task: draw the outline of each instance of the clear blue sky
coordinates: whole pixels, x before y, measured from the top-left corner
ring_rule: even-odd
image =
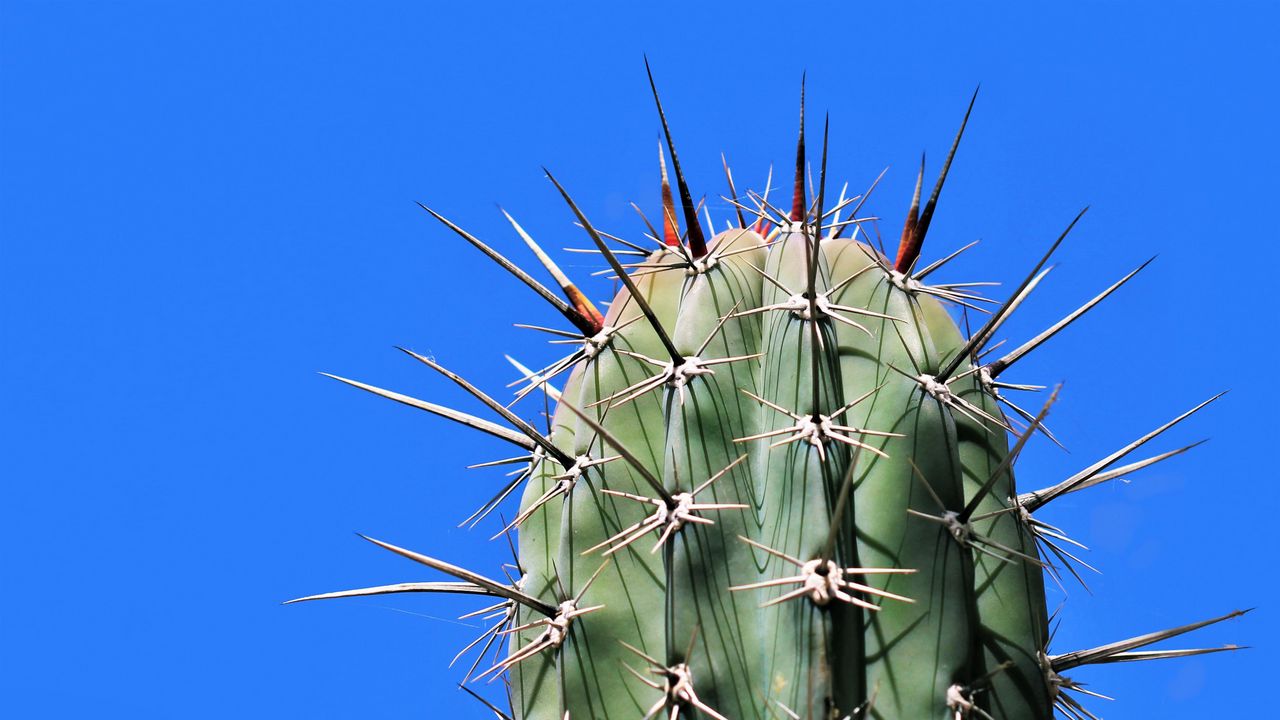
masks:
[[[548,164],[603,229],[638,236],[631,199],[655,212],[657,127],[640,56],[652,58],[695,193],[722,193],[719,152],[726,151],[741,185],[760,186],[768,165],[792,157],[798,78],[807,69],[811,113],[832,113],[831,173],[859,189],[891,167],[871,205],[891,228],[900,224],[920,150],[935,170],[975,84],[983,90],[924,253],[934,258],[978,237],[984,241],[949,277],[1012,282],[1082,205],[1093,205],[1042,291],[1006,328],[1010,340],[1024,339],[1153,254],[1160,257],[1139,279],[1019,369],[1023,380],[1067,383],[1051,422],[1072,452],[1034,445],[1019,470],[1024,487],[1052,483],[1223,388],[1234,392],[1156,444],[1160,450],[1210,436],[1212,442],[1154,471],[1062,501],[1050,516],[1092,547],[1093,595],[1072,586],[1054,648],[1068,651],[1248,606],[1258,612],[1193,640],[1256,645],[1246,653],[1078,672],[1114,701],[1091,704],[1109,719],[1168,716],[1270,718],[1276,711],[1275,495],[1276,221],[1278,7],[1270,2],[970,3],[967,11],[915,3],[807,3],[803,15],[748,3],[569,4],[309,3],[0,2],[0,392],[3,471],[0,531],[0,716],[13,717],[481,717],[444,664],[475,630],[451,620],[475,603],[417,596],[280,607],[290,596],[431,576],[356,539],[357,530],[484,569],[501,560],[505,547],[453,527],[498,481],[497,473],[461,469],[506,450],[443,422],[342,387],[315,374],[328,370],[474,410],[476,406],[391,346],[427,351],[495,393],[512,377],[501,352],[540,361],[553,351],[511,321],[554,322],[550,311],[412,205],[421,199],[516,255],[520,246],[493,205],[500,201],[551,247],[584,242],[538,167]],[[565,256],[573,273],[584,280],[599,263]]]

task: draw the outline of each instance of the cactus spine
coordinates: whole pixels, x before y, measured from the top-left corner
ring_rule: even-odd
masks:
[[[920,253],[969,111],[927,201],[922,206],[923,165],[894,260],[867,243],[859,211],[866,197],[827,196],[825,126],[817,187],[807,187],[803,100],[791,208],[779,209],[765,193],[739,196],[725,164],[737,226],[706,238],[650,74],[677,192],[673,194],[662,147],[662,231],[649,224],[650,246],[618,240],[618,249],[583,214],[555,176],[547,175],[623,287],[602,315],[512,217],[506,217],[562,290],[559,296],[486,244],[425,206],[433,216],[517,277],[562,313],[572,330],[540,328],[574,349],[566,358],[536,371],[523,368],[519,400],[538,390],[557,405],[546,433],[431,358],[405,352],[482,400],[501,423],[342,378],[346,383],[469,426],[519,447],[515,478],[467,520],[474,526],[519,492],[519,511],[504,530],[516,534],[518,574],[501,581],[380,541],[373,542],[454,578],[317,595],[302,600],[398,592],[448,592],[490,596],[492,603],[476,612],[493,622],[477,642],[468,680],[509,674],[509,711],[480,699],[496,716],[536,720],[570,718],[1005,718],[1094,717],[1066,672],[1082,664],[1182,656],[1234,647],[1142,652],[1145,646],[1239,613],[1073,653],[1051,655],[1043,578],[1080,565],[1069,537],[1032,514],[1048,501],[1177,455],[1188,447],[1116,467],[1124,457],[1205,403],[1051,488],[1022,493],[1014,481],[1013,462],[1029,437],[1041,433],[1056,391],[1036,415],[1010,401],[1007,393],[1040,388],[1003,381],[1005,370],[1133,277],[1141,267],[1024,345],[991,361],[992,337],[1047,273],[1044,265],[1081,216],[1072,222],[1008,299],[998,304],[979,295],[975,283],[933,284],[933,273],[962,250],[919,268]],[[944,305],[986,312],[986,321],[966,338]]]

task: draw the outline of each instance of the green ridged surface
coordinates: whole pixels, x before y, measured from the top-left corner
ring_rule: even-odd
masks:
[[[764,609],[768,631],[765,646],[769,698],[806,717],[823,717],[841,704],[844,694],[857,695],[860,684],[848,664],[837,661],[846,636],[853,634],[848,626],[852,616],[836,603],[820,608],[803,598]],[[802,441],[769,448],[779,437],[759,441],[753,449],[763,501],[761,534],[754,540],[800,560],[810,560],[825,551],[838,484],[847,467],[847,452],[831,443],[823,460],[812,446]],[[820,323],[816,351],[811,324],[786,311],[771,311],[766,315],[762,367],[761,398],[799,414],[830,413],[840,406],[839,367],[831,324]],[[793,292],[802,291],[808,280],[808,244],[800,233],[784,233],[773,242],[765,272]],[[763,580],[795,575],[799,571],[792,563],[761,554]],[[766,418],[762,428],[773,431],[794,425],[796,420],[773,409],[761,409]],[[786,301],[788,295],[770,283],[765,293],[765,305]],[[822,287],[829,282],[824,259],[819,255],[818,281]],[[761,593],[761,600],[770,599],[795,586],[789,585]],[[815,357],[818,392],[814,393]]]
[[[978,562],[941,524],[909,514],[908,509],[935,516],[963,507],[978,477],[986,478],[1008,450],[1002,433],[987,437],[900,373],[935,372],[959,347],[960,332],[940,304],[894,286],[869,247],[845,240],[825,241],[818,257],[817,286],[822,290],[859,273],[829,300],[895,317],[896,321],[846,313],[868,331],[820,319],[815,353],[812,323],[782,309],[720,319],[787,300],[789,294],[759,276],[761,271],[796,293],[807,287],[809,243],[801,232],[777,233],[767,245],[755,234],[733,230],[711,242],[760,244],[762,248],[726,258],[706,273],[635,271],[636,281],[680,353],[692,355],[719,326],[701,359],[763,354],[758,358],[715,366],[715,373],[694,378],[682,390],[662,387],[627,403],[593,405],[657,370],[616,350],[627,349],[664,361],[668,354],[643,319],[620,332],[610,350],[576,368],[564,394],[592,414],[673,493],[692,489],[745,453],[749,457],[696,498],[699,502],[741,503],[747,508],[704,513],[715,525],[687,525],[655,553],[656,531],[618,552],[583,600],[606,608],[579,619],[555,666],[538,670],[564,683],[566,702],[520,699],[521,718],[613,718],[638,718],[663,696],[626,673],[624,663],[644,672],[646,663],[621,645],[621,640],[670,665],[689,663],[699,700],[729,718],[847,715],[866,705],[866,718],[943,717],[950,685],[970,683],[999,659],[983,647],[1043,618],[1043,595],[1010,602],[1004,574],[1026,582],[1040,571],[1013,564],[1009,573]],[[565,591],[574,592],[601,564],[600,552],[580,553],[647,515],[653,507],[602,495],[601,488],[654,496],[636,472],[618,460],[587,476],[562,505],[558,538],[522,526],[520,543],[530,577],[550,578],[556,570]],[[915,573],[850,577],[875,588],[914,599],[913,604],[863,595],[882,609],[871,612],[837,600],[820,607],[804,596],[765,608],[760,605],[798,587],[795,583],[731,593],[728,587],[795,576],[800,569],[740,540],[739,535],[804,561],[825,554],[840,483],[851,472],[853,489],[835,537],[832,559],[844,567],[903,568]],[[769,447],[789,433],[742,443],[734,439],[790,427],[797,421],[750,398],[744,390],[803,416],[831,413],[856,397],[869,395],[837,420],[855,428],[901,433],[902,437],[850,435],[886,453],[887,458],[828,440],[824,458],[804,440]],[[1005,717],[1047,717],[1047,693],[1006,700],[1002,680],[984,694]],[[613,454],[584,423],[562,408],[555,416],[577,454]],[[611,308],[610,325],[639,316],[624,290]],[[1015,702],[1042,702],[1039,715],[1003,709]],[[546,489],[532,483],[525,502]],[[525,632],[514,643],[518,647],[537,634]],[[558,558],[551,573],[544,559]]]
[[[943,712],[946,689],[953,683],[966,681],[971,652],[972,622],[970,594],[972,571],[969,553],[954,542],[942,525],[908,514],[908,509],[933,515],[962,505],[954,423],[948,410],[922,392],[918,384],[893,369],[914,374],[916,366],[929,371],[939,358],[927,328],[921,321],[915,299],[891,285],[884,274],[875,268],[860,275],[838,296],[839,304],[864,308],[899,319],[858,318],[871,335],[844,326],[839,329],[845,396],[851,399],[876,389],[872,396],[849,412],[850,423],[858,427],[902,433],[878,445],[889,459],[865,454],[854,475],[858,562],[862,566],[916,569],[912,575],[871,576],[870,585],[914,599],[915,603],[885,602],[879,612],[868,613],[865,668],[868,692],[875,697],[874,717],[934,717]],[[834,274],[843,279],[864,268],[870,261],[869,248],[848,243],[832,249]]]
[[[663,616],[652,609],[663,607],[666,580],[661,559],[637,544],[614,554],[582,598],[582,607],[605,605],[575,624],[559,658],[565,697],[563,707],[574,717],[610,718],[633,717],[652,702],[652,691],[635,682],[623,665],[636,659],[621,643],[625,642],[651,655],[662,655],[665,639]],[[660,473],[665,443],[664,400],[660,393],[649,393],[619,406],[601,402],[653,373],[652,367],[619,351],[628,351],[660,359],[665,351],[653,330],[639,317],[639,308],[624,292],[612,302],[606,324],[622,327],[608,348],[584,366],[576,398],[564,396],[624,442],[625,446],[652,474]],[[584,553],[648,514],[646,506],[602,493],[603,488],[647,496],[653,494],[637,471],[618,459],[585,474],[563,506],[558,559],[559,581],[565,593],[576,597],[604,562],[600,552]],[[656,273],[637,278],[638,288],[664,325],[674,325],[681,281],[679,271]],[[579,420],[575,436],[575,454],[601,458],[617,454]]]
[[[754,596],[727,592],[723,589],[755,580],[759,571],[752,549],[737,538],[759,536],[762,502],[749,464],[743,461],[697,496],[698,501],[748,506],[714,513],[715,525],[700,527],[697,532],[678,532],[672,539],[671,585],[667,601],[671,615],[671,658],[699,669],[695,681],[706,688],[699,697],[731,718],[760,716],[763,698],[755,691],[763,660],[761,615]],[[751,360],[724,364],[685,388],[684,397],[668,398],[667,453],[662,477],[669,491],[689,491],[736,461],[748,448],[733,440],[759,432],[760,418],[756,402],[741,392],[757,392],[760,363]],[[759,305],[763,281],[751,266],[763,266],[763,249],[726,258],[717,271],[688,278],[680,304],[706,310],[680,314],[672,337],[680,353],[695,353],[727,315]],[[761,336],[761,316],[751,315],[726,320],[702,354],[705,359],[738,357],[759,351]],[[712,240],[712,247],[744,249],[762,244],[761,237],[747,231],[732,231]],[[690,646],[680,638],[693,638],[691,657],[684,656]],[[653,539],[640,541],[647,548]]]
[[[1049,694],[1037,653],[1047,650],[1049,632],[1043,570],[1027,561],[1002,561],[980,553],[975,558],[975,598],[979,622],[978,635],[984,675],[1007,662],[1013,665],[992,675],[984,703],[993,717],[1003,720],[1047,720],[1053,716]],[[980,422],[958,415],[956,424],[966,503],[970,502],[1001,466],[1009,452],[1006,430],[986,419]],[[1039,560],[1039,552],[1031,532],[1016,509],[974,522],[974,529],[1004,546]],[[961,350],[965,341],[944,308],[930,297],[921,299],[922,316],[947,360]],[[1010,509],[1016,494],[1012,467],[1006,467],[977,506],[975,517]],[[976,375],[959,378],[952,386],[957,394],[991,416],[1001,418],[998,402],[981,388]],[[961,374],[972,366],[965,362]]]

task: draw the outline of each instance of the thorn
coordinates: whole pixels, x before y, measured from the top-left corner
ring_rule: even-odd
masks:
[[[789,218],[794,222],[801,222],[805,220],[805,193],[804,180],[805,150],[804,115],[805,93],[805,77],[806,73],[802,73],[802,78],[800,94],[799,135],[797,147],[795,173],[791,213]]]
[[[606,607],[602,605],[582,608],[578,607],[582,595],[601,570],[597,570],[577,597],[566,598],[554,609],[554,613],[546,618],[502,631],[501,635],[509,635],[536,628],[543,628],[542,633],[534,640],[515,651],[486,671],[476,676],[476,680],[492,674],[490,681],[497,678],[500,674],[526,659],[548,649],[556,649],[562,646],[569,634],[572,623],[580,616]]]
[[[663,242],[668,246],[677,246],[681,245],[680,231],[675,214],[675,207],[666,167],[665,158],[661,141],[659,141],[659,159],[661,179],[661,198],[663,219]]]
[[[321,372],[322,375],[373,394],[428,412],[491,435],[531,451],[537,445],[535,441],[523,434],[516,432],[492,422],[446,407],[427,402],[405,395],[335,375]]]
[[[738,221],[738,229],[746,229],[747,225],[743,213],[741,206],[736,203],[738,196],[731,171],[727,163],[724,153],[722,153],[722,163],[725,173],[730,193],[735,205],[735,209]]]
[[[1153,261],[1154,257],[1145,262],[1079,308],[1052,326],[1013,351],[988,365],[988,371],[992,379],[996,377],[1019,359],[1038,347],[1091,309],[1131,279]]]
[[[1054,672],[1060,672],[1084,665],[1140,659],[1134,657],[1124,657],[1131,651],[1167,639],[1182,635],[1201,628],[1245,615],[1251,610],[1237,610],[1222,616],[1169,629],[1146,634],[1086,650],[1067,653],[1050,657],[1049,662]],[[1173,651],[1179,656],[1190,654],[1200,654],[1228,649],[1236,649],[1235,645],[1222,648],[1181,651]],[[1153,657],[1141,659],[1156,659]]]
[[[663,679],[661,684],[650,679],[624,662],[623,667],[648,687],[663,691],[663,696],[647,710],[642,720],[653,718],[666,709],[668,713],[667,720],[679,720],[683,709],[688,718],[696,713],[717,720],[729,720],[700,699],[695,691],[692,671],[686,661],[667,666],[626,642],[620,641],[622,645],[645,661],[649,666],[650,673]]]
[[[831,520],[827,540],[825,544],[825,549],[819,559],[834,560],[835,547],[844,513],[849,503],[849,496],[852,489],[854,473],[861,455],[862,446],[856,446],[853,452],[838,494]]]
[[[730,471],[748,456],[743,455],[690,491],[680,491],[673,495],[674,505],[664,500],[608,489],[601,491],[607,494],[654,506],[654,512],[583,552],[583,556],[607,546],[608,550],[603,553],[606,557],[632,544],[651,532],[660,530],[658,539],[650,552],[654,553],[663,546],[668,539],[687,524],[715,524],[712,520],[697,513],[731,509],[748,509],[748,505],[732,503],[698,503],[696,495]]]
[[[612,446],[623,458],[650,486],[669,506],[673,506],[676,502],[671,494],[644,464],[598,422],[583,411],[568,402],[562,402],[561,406],[570,410],[599,436],[601,440]]]
[[[286,605],[317,600],[390,594],[423,592],[432,593],[476,594],[492,596],[492,592],[473,583],[467,582],[419,582],[417,583],[402,583],[319,594],[288,600],[281,604]]]
[[[554,401],[558,402],[561,397],[561,392],[549,383],[546,378],[540,375],[527,367],[511,356],[504,354],[505,359],[519,372],[523,375],[522,381],[527,381],[542,387],[549,398]]]
[[[401,556],[485,589],[491,594],[511,600],[550,617],[555,616],[556,608],[509,586],[455,565],[357,533],[363,539]]]
[[[507,211],[499,206],[500,210],[522,239],[561,288],[563,294],[580,316],[590,321],[586,327],[578,327],[587,335],[592,335],[599,332],[604,323],[603,315],[559,267],[552,259],[532,238]]]
[[[681,169],[671,133],[662,106],[650,66],[646,56],[644,60],[647,73],[669,151],[672,157],[672,164],[675,174],[683,208],[683,216],[688,234],[689,249],[695,259],[703,257],[707,254],[706,241],[697,218],[696,208]]]
[[[584,333],[592,334],[589,330],[593,323],[589,319],[567,303],[554,295],[551,291],[513,263],[483,242],[419,201],[418,206],[470,243],[537,293]]]
[[[966,344],[951,360],[943,371],[936,376],[941,383],[953,375],[963,362],[971,358],[974,352],[981,349],[998,327],[1021,302],[1042,276],[1040,272],[1049,259],[1089,208],[1085,207],[1074,218],[1053,243],[1020,285],[1010,297],[969,340]]]
[[[1129,475],[1170,458],[1184,453],[1197,447],[1208,440],[1201,440],[1185,446],[1161,453],[1151,457],[1097,474],[1076,486],[1073,490],[1080,490]]]
[[[604,256],[617,276],[627,288],[631,298],[639,307],[672,359],[673,363],[680,364],[683,359],[659,321],[656,315],[618,260],[557,179],[544,166],[543,170],[555,186],[598,248]],[[694,221],[696,227],[696,216]]]
[[[731,592],[755,590],[793,584],[799,586],[771,600],[765,602],[759,607],[767,607],[783,603],[799,597],[808,597],[816,606],[823,607],[835,599],[875,612],[881,607],[861,599],[853,593],[891,599],[913,604],[913,599],[850,580],[849,576],[880,574],[913,574],[917,570],[898,568],[880,568],[842,567],[833,561],[818,558],[805,562],[740,535],[739,539],[751,546],[798,567],[799,575],[779,578],[730,587]]]
[[[894,266],[903,273],[915,263],[922,247],[951,164],[962,137],[978,94],[979,87],[974,92],[956,136],[941,169],[939,176],[930,197],[926,203],[913,230],[910,252],[907,256],[900,253]]]
[[[811,299],[811,311],[816,316],[816,304],[819,293],[817,287],[817,269],[820,263],[821,249],[821,221],[824,210],[826,171],[829,135],[829,112],[824,119],[823,139],[819,180],[817,192],[815,219],[813,225],[813,235],[811,239],[811,252],[807,290]]]
[[[1091,480],[1107,467],[1113,464],[1149,441],[1223,396],[1226,392],[1222,392],[1204,401],[1170,421],[1146,434],[1060,483],[1049,488],[1020,495],[1018,499],[1019,504],[1028,512],[1033,512],[1057,497],[1094,484]]]
[[[754,228],[754,231],[761,237],[767,239],[769,230],[768,226],[769,224],[767,215],[765,211],[765,207],[768,203],[768,197],[771,191],[772,183],[773,166],[770,164],[766,179],[765,188],[761,197],[759,216]]]
[[[879,173],[879,174],[866,191],[861,196],[858,202],[854,207],[849,216],[851,220],[840,225],[835,230],[833,237],[837,239],[840,238],[844,230],[852,225],[855,229],[852,239],[857,240],[857,231],[860,227],[857,220],[857,216],[858,212],[867,201],[878,185],[881,180],[887,172],[887,167]],[[884,262],[877,258],[872,258],[878,263]]]
[[[535,442],[565,468],[571,467],[575,460],[568,455],[521,418],[517,416],[504,406],[460,376],[438,364],[431,359],[402,347],[396,348],[451,380],[487,406],[492,410]]]
[[[1051,392],[1047,400],[1028,428],[1019,438],[1016,444],[1006,455],[985,483],[966,505],[960,514],[960,521],[968,523],[981,502],[992,489],[999,478],[1007,473],[1036,429],[1041,426],[1053,405],[1056,402],[1063,385],[1059,384]]]
[[[494,713],[499,720],[514,720],[508,715],[487,700],[468,688],[464,685],[460,684],[458,687],[485,706],[489,710]]]
[[[922,153],[919,171],[911,203],[906,217],[895,264],[895,269],[905,274],[908,268],[915,263],[915,259],[919,254],[920,248],[913,246],[916,236],[916,229],[919,217],[919,212],[923,178],[925,166],[925,155]]]

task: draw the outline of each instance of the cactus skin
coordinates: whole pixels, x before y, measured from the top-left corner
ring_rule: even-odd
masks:
[[[963,285],[927,285],[915,266],[956,147],[955,143],[923,211],[918,184],[895,260],[843,232],[838,205],[829,223],[825,214],[826,137],[819,185],[811,202],[805,183],[803,95],[792,213],[785,216],[761,199],[753,219],[705,241],[660,103],[658,107],[678,185],[684,231],[662,163],[663,229],[658,248],[626,269],[553,176],[554,184],[624,285],[603,317],[512,220],[562,288],[564,302],[475,238],[430,212],[551,301],[580,332],[583,349],[549,373],[525,373],[525,381],[559,400],[546,437],[470,386],[515,430],[359,383],[345,382],[488,432],[530,451],[516,523],[519,581],[501,583],[386,544],[382,545],[462,581],[413,583],[302,598],[422,591],[496,595],[505,613],[481,651],[507,644],[492,667],[474,666],[470,677],[509,673],[510,714],[482,700],[495,715],[526,720],[669,718],[1006,718],[1091,717],[1062,673],[1083,663],[1185,656],[1224,648],[1132,653],[1136,649],[1239,613],[1081,652],[1050,656],[1043,568],[1067,559],[1029,512],[1060,495],[1169,457],[1179,450],[1113,470],[1105,470],[1172,422],[1065,482],[1038,493],[1019,495],[1011,462],[1045,417],[1014,408],[1029,425],[1011,450],[1004,401],[999,373],[1129,279],[1130,275],[1025,347],[984,365],[979,354],[1001,323],[1042,277],[1043,260],[984,326],[966,338],[944,305],[982,302]],[[560,375],[564,390],[555,396],[545,375]],[[466,382],[422,357],[418,358],[462,385]]]

